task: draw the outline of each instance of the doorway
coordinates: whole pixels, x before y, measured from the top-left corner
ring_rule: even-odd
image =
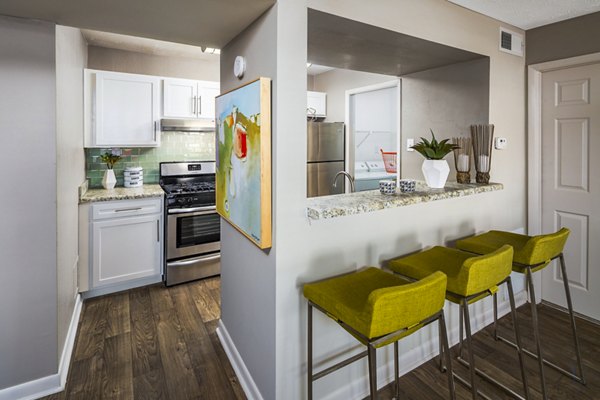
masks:
[[[400,136],[401,84],[400,78],[378,84],[353,89],[346,91],[346,113],[347,139],[346,169],[354,176],[357,191],[377,189],[379,180],[386,179],[395,179],[399,174],[400,160],[396,160],[397,172],[386,171],[383,161],[381,151],[399,153]]]
[[[530,88],[530,131],[529,146],[530,158],[529,227],[532,234],[553,232],[563,227],[569,228],[571,233],[564,251],[574,308],[577,313],[600,322],[600,310],[597,306],[600,302],[600,248],[594,244],[600,243],[600,175],[594,172],[600,171],[600,54],[535,65],[529,68]],[[540,284],[542,300],[566,308],[562,278],[556,261],[543,271]]]

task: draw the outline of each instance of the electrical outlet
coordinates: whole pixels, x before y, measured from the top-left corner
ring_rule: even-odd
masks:
[[[407,151],[413,151],[415,150],[411,147],[415,144],[414,142],[414,138],[408,138],[407,141]]]
[[[502,137],[496,137],[495,140],[495,149],[500,150],[506,149],[507,145],[507,139]]]

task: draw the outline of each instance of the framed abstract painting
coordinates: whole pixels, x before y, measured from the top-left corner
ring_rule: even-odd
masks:
[[[261,249],[270,248],[272,241],[271,198],[271,80],[267,78],[261,78],[216,97],[216,139],[217,143],[216,176],[216,210],[222,217]]]

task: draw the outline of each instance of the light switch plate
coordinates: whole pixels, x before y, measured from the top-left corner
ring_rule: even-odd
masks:
[[[407,138],[407,146],[406,150],[409,151],[416,151],[411,147],[415,145],[414,141],[414,138]]]

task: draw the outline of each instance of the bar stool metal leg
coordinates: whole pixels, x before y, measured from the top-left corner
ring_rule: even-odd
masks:
[[[497,292],[493,294],[493,305],[494,315],[493,330],[494,334],[493,336],[495,340],[498,340],[497,333],[498,308],[497,297]],[[513,315],[513,320],[515,320],[514,316]]]
[[[369,344],[368,347],[368,357],[369,371],[370,393],[370,400],[377,400],[377,368],[376,353],[376,349],[373,345]]]
[[[463,317],[461,305],[459,305],[459,339],[458,356],[462,358],[463,352],[462,353],[463,343],[464,334],[463,327]]]
[[[455,388],[454,381],[454,377],[453,373],[451,356],[449,346],[444,314],[442,310],[438,319],[439,323],[439,330],[441,338],[442,348],[440,355],[440,363],[442,358],[442,353],[445,353],[447,368],[449,391],[450,389],[450,399],[455,400],[456,398]]]
[[[570,319],[571,324],[572,332],[574,339],[577,361],[579,372],[580,382],[585,385],[586,383],[583,370],[579,342],[578,338],[576,325],[571,298],[570,289],[567,276],[566,267],[563,254],[561,253],[559,257],[563,280]]]
[[[521,370],[523,384],[524,388],[525,398],[529,400],[529,392],[527,380],[526,376],[525,365],[523,354],[524,354],[521,341],[520,336],[517,320],[516,307],[514,297],[514,293],[511,279],[509,276],[506,281],[509,294],[509,299],[510,303],[512,320],[513,320],[514,332],[516,340],[518,354]],[[496,296],[493,297],[496,299]],[[496,309],[497,312],[497,306]]]
[[[468,302],[465,298],[462,305],[464,316],[464,323],[466,335],[466,339],[469,351],[468,350],[469,364],[469,368],[472,397],[475,400],[477,399],[477,392],[475,374],[474,350],[471,338],[470,318],[468,308]]]
[[[399,400],[399,358],[398,341],[394,342],[394,367],[395,379],[394,377],[395,383],[395,400]]]
[[[307,396],[308,400],[313,400],[313,389],[312,385],[313,379],[313,351],[312,346],[313,324],[313,320],[312,316],[313,312],[313,307],[309,302],[308,307],[308,334],[307,357],[307,373],[308,381],[307,392]]]
[[[536,343],[537,355],[540,373],[541,386],[543,399],[545,400],[548,398],[546,388],[543,357],[541,346],[538,322],[538,318],[534,285],[533,283],[531,267],[529,265],[526,270],[526,274],[528,277],[527,281],[529,286],[529,291],[531,308],[532,318],[532,322],[534,334],[534,339]]]
[[[517,349],[520,363],[524,392],[524,396],[521,395],[495,379],[483,371],[475,367],[475,372],[487,381],[493,383],[516,399],[524,400],[529,399],[529,392],[525,369],[524,359],[523,355],[525,351],[522,346],[518,327],[515,323],[514,328],[514,333],[517,343],[515,344],[508,342],[512,346]],[[514,293],[510,276],[504,281],[507,285],[509,297],[509,301],[511,308],[511,316],[516,322],[516,307],[514,299]],[[469,368],[469,363],[459,356],[457,361]],[[502,337],[498,337],[499,340],[504,341],[506,340]],[[487,398],[485,395],[479,392],[480,396]]]
[[[439,350],[438,365],[440,372],[444,372],[443,360],[444,354],[443,352],[442,337],[441,329],[440,328],[438,333],[439,345]]]

